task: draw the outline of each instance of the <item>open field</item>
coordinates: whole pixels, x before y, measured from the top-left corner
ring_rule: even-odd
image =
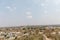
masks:
[[[19,27],[10,27],[0,28],[0,40],[60,40],[60,27],[58,26],[53,26],[55,27],[49,26],[50,27],[46,26],[23,26]]]

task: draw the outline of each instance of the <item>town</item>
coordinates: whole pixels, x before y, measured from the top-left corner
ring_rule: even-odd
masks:
[[[26,26],[14,27],[6,27],[0,28],[0,40],[60,40],[60,27],[58,26],[53,26],[55,27],[51,26],[40,26],[36,25],[38,26]]]

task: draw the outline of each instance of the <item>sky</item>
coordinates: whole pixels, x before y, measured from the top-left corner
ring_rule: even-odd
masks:
[[[56,24],[60,24],[60,0],[0,0],[0,27],[1,27],[5,26],[3,27],[8,26],[15,26],[28,25],[45,25]]]

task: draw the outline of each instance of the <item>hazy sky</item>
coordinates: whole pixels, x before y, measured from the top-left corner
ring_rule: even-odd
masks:
[[[12,26],[25,25],[40,25],[38,24],[42,25],[53,24],[60,24],[60,0],[0,0],[0,26]]]

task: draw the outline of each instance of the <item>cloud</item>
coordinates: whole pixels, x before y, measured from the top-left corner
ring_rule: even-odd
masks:
[[[32,15],[26,17],[29,19],[32,19]]]
[[[26,16],[28,19],[32,19],[32,12],[28,11],[26,12]]]
[[[13,9],[9,6],[5,7],[10,11],[13,11]]]
[[[45,4],[43,3],[41,3],[41,6],[45,6]]]
[[[10,11],[15,11],[16,9],[16,7],[6,6],[6,8]]]
[[[31,15],[31,12],[26,12],[26,15]]]
[[[12,7],[8,6],[6,8],[10,9]]]
[[[56,5],[59,5],[60,4],[60,0],[55,0]]]

